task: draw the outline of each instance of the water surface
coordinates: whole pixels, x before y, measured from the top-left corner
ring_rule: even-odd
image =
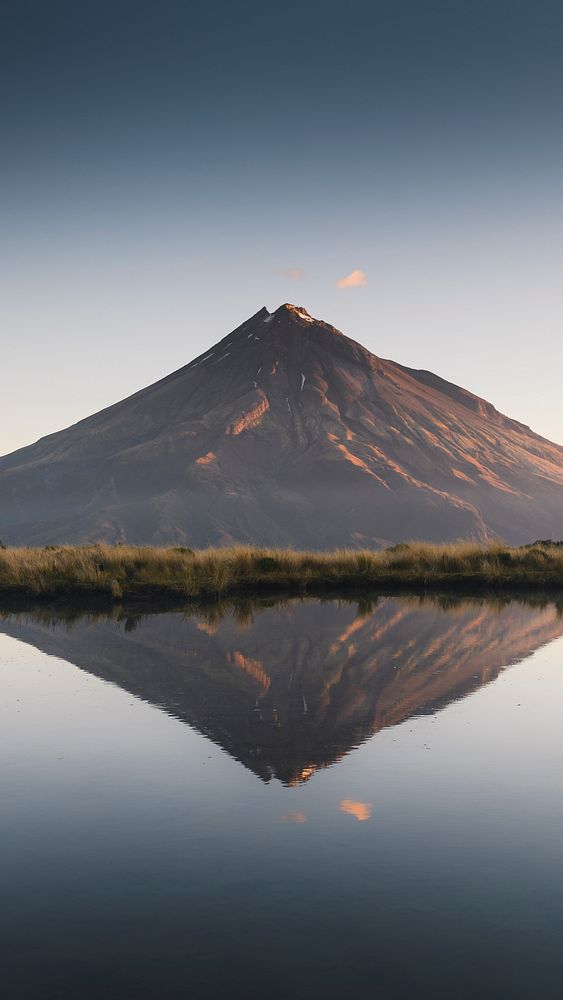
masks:
[[[79,617],[43,612],[4,615],[0,623],[1,958],[5,992],[13,998],[316,997],[559,997],[563,964],[560,940],[563,916],[563,620],[552,605],[382,598],[373,605],[310,601],[268,606],[257,603],[203,612]]]

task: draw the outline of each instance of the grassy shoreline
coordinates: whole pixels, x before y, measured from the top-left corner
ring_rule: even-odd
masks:
[[[486,547],[464,542],[442,545],[412,542],[376,552],[368,551],[303,552],[290,550],[238,547],[193,551],[180,547],[165,548],[97,545],[78,547],[14,548],[0,549],[0,597],[41,599],[90,597],[119,603],[125,599],[146,600],[206,600],[248,594],[314,595],[351,592],[358,594],[383,588],[390,590],[463,589],[482,590],[528,589],[563,590],[563,547],[541,543],[514,549],[497,543]]]

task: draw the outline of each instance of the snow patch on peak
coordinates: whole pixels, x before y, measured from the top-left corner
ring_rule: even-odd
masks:
[[[286,303],[281,306],[277,312],[286,311],[304,321],[310,323],[315,323],[315,318],[310,315],[307,310],[302,307],[294,305],[290,303]]]

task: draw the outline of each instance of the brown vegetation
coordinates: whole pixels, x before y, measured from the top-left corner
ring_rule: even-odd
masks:
[[[240,547],[194,551],[181,547],[167,548],[96,545],[80,547],[10,548],[0,550],[0,594],[45,597],[97,595],[112,598],[170,596],[189,599],[214,598],[233,594],[270,592],[313,593],[341,590],[372,590],[381,587],[427,587],[464,585],[493,588],[504,587],[563,587],[563,547],[543,542],[519,548],[510,548],[499,544],[483,547],[465,541],[456,544],[434,545],[423,543],[400,544],[381,551],[358,551],[344,550],[324,553]]]

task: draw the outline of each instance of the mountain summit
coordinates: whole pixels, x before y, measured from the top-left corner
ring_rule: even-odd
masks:
[[[303,308],[287,303],[271,314],[265,307],[187,366],[132,396],[72,426],[0,459],[0,537],[13,544],[109,541],[202,546],[242,542],[303,547],[377,546],[406,539],[451,540],[463,537],[484,541],[499,536],[512,543],[563,535],[563,449],[503,415],[489,403],[427,371],[412,370],[377,357]]]

